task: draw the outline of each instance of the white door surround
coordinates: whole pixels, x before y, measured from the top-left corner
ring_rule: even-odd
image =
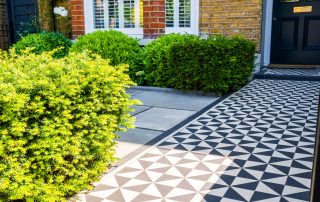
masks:
[[[262,61],[261,62],[262,66],[267,66],[270,64],[271,46],[272,27],[273,9],[273,0],[264,0],[263,3],[263,10],[262,33],[262,49],[262,58],[261,56]]]

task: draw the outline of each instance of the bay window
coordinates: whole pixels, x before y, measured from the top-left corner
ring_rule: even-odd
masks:
[[[114,29],[138,38],[143,38],[143,0],[84,0],[85,16],[85,31],[88,33],[97,30],[101,30]],[[159,23],[159,13],[163,11],[163,17],[165,17],[165,26],[165,33],[181,33],[198,34],[199,14],[199,0],[164,0],[166,4],[162,5],[156,4],[150,6],[154,6],[156,10],[148,9],[149,15],[146,12],[147,16],[152,16],[152,12],[157,12],[157,16],[155,17],[154,22],[149,20],[150,26],[146,26],[146,28],[151,28],[153,23]],[[163,6],[165,8],[156,8]]]
[[[142,29],[143,21],[143,0],[92,0],[90,1],[85,1],[86,30],[88,32],[104,29],[114,29],[128,34],[139,38],[143,38],[143,27]]]

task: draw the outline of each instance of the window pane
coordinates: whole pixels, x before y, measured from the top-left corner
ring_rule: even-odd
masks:
[[[94,18],[95,28],[98,29],[103,29],[104,27],[104,11],[103,0],[94,0]]]
[[[166,0],[166,5],[165,3],[166,7],[165,9],[166,15],[166,27],[174,27],[174,0]]]
[[[109,28],[119,28],[119,7],[118,0],[108,0],[108,11],[109,17],[108,15],[109,19]]]
[[[179,27],[190,27],[190,9],[191,5],[190,4],[190,0],[179,0]]]
[[[134,18],[135,14],[134,12],[135,0],[124,0],[124,27],[127,28],[134,28],[135,26],[135,20]]]

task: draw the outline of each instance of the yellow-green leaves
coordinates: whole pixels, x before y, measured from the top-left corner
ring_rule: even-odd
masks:
[[[112,66],[104,59],[97,55],[88,57],[86,53],[77,54],[73,53],[63,59],[54,59],[51,53],[36,54],[28,53],[18,56],[12,49],[10,53],[0,52],[0,198],[6,201],[23,199],[27,201],[65,201],[67,197],[79,191],[90,187],[90,183],[96,180],[107,169],[108,165],[114,161],[116,132],[125,127],[133,127],[133,119],[129,114],[130,106],[139,102],[129,99],[129,95],[125,93],[125,88],[134,84],[126,73],[127,65]]]

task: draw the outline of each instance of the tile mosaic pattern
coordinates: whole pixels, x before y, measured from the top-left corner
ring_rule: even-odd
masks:
[[[269,68],[271,69],[267,69],[267,71],[263,74],[268,75],[276,75],[285,76],[283,75],[290,76],[307,76],[316,77],[320,76],[320,68],[312,69],[277,69]]]
[[[270,201],[309,201],[310,188],[319,95],[320,86],[318,82],[292,81],[255,80],[255,81],[223,101],[166,139],[102,178],[94,190],[85,195],[85,201],[89,202],[104,201],[134,201],[138,202],[145,201]]]

